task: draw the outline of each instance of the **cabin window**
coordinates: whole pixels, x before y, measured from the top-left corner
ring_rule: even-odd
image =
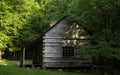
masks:
[[[74,47],[70,46],[64,46],[63,49],[63,57],[74,56]]]

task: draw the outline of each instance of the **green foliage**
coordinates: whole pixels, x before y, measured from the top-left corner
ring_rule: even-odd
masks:
[[[82,47],[82,50],[87,52],[83,52],[86,53],[88,52],[97,57],[102,56],[106,57],[107,58],[120,58],[119,50],[120,48],[119,46],[120,42],[119,38],[120,38],[120,13],[120,0],[1,0],[0,3],[0,49],[8,49],[12,51],[17,50],[19,50],[21,46],[25,45],[24,44],[29,42],[35,39],[40,36],[40,34],[44,32],[44,31],[48,26],[48,22],[49,24],[50,20],[58,20],[62,17],[64,16],[68,16],[72,21],[75,21],[83,26],[89,31],[92,33],[92,39],[91,45]]]
[[[4,49],[8,46],[5,44],[9,43],[10,38],[4,34],[5,33],[0,32],[0,49]]]
[[[87,54],[85,53],[90,54],[93,56],[97,58],[101,57],[110,58],[108,59],[115,58],[120,59],[119,53],[120,55],[120,49],[118,48],[111,48],[108,43],[104,42],[106,41],[100,41],[102,42],[98,42],[100,43],[96,45],[92,45],[82,46],[80,49],[82,50],[80,52],[83,54]]]
[[[120,0],[50,0],[52,1],[48,3],[46,7],[51,7],[46,11],[50,14],[49,17],[53,17],[55,19],[59,19],[59,17],[63,16],[67,16],[73,21],[75,21],[83,26],[89,31],[92,33],[91,37],[92,37],[91,41],[91,45],[87,46],[83,46],[82,49],[82,51],[80,47],[80,49],[83,53],[91,53],[93,56],[98,57],[102,56],[108,58],[115,58],[120,59],[120,48],[119,46],[120,42],[119,37],[120,39],[120,16]]]
[[[43,12],[45,4],[44,4],[42,0],[38,2],[33,0],[27,0],[29,1],[23,0],[1,0],[0,3],[0,42],[1,40],[0,45],[0,49],[2,49],[2,50],[6,48],[7,49],[11,51],[18,50],[20,50],[20,47],[24,45],[26,43],[28,43],[33,40],[40,36],[40,35],[44,30],[45,29],[48,27],[48,22],[45,17]]]
[[[94,56],[96,57],[100,57],[103,56],[101,57],[111,58],[115,58],[120,59],[120,49],[119,45],[120,40],[119,39],[120,35],[119,31],[120,25],[120,20],[119,22],[120,18],[118,17],[120,14],[120,13],[118,9],[120,5],[119,2],[119,0],[100,0],[102,1],[96,0],[90,0],[93,2],[92,5],[92,9],[87,9],[91,11],[87,11],[88,14],[84,15],[88,17],[79,18],[85,22],[82,22],[87,29],[91,32],[92,32],[92,39],[93,37],[91,44],[91,45],[86,46],[82,47],[83,52],[90,53]]]

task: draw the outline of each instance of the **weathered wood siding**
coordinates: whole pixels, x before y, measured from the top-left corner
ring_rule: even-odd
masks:
[[[64,38],[64,34],[67,30],[66,28],[70,26],[67,20],[68,19],[66,19],[62,20],[62,21],[58,23],[59,24],[55,26],[44,35],[43,40],[43,67],[78,67],[83,65],[85,64],[87,65],[90,61],[91,63],[91,61],[90,57],[86,56],[85,58],[84,56],[84,60],[82,57],[78,57],[77,53],[78,54],[79,54],[77,50],[77,47],[76,49],[75,47],[76,51],[75,49],[76,52],[74,57],[63,57],[62,50],[63,52],[62,48],[65,44],[65,41],[68,41]],[[80,40],[78,41],[80,45],[81,44],[83,43],[81,42],[85,40]]]

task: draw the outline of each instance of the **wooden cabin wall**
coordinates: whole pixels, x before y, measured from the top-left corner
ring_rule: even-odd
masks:
[[[60,24],[55,26],[45,34],[43,38],[43,68],[50,67],[57,67],[61,68],[66,67],[77,67],[85,65],[88,66],[86,65],[90,63],[88,62],[92,62],[91,61],[90,57],[86,56],[85,56],[83,60],[83,57],[79,57],[78,55],[79,54],[78,52],[76,47],[75,49],[76,53],[75,52],[74,56],[70,57],[63,57],[63,46],[65,46],[65,42],[66,40],[63,35],[64,35],[64,33],[68,30],[66,29],[69,25],[70,26],[68,21],[66,20],[68,19],[65,19],[63,20],[59,23],[57,24]],[[82,40],[79,40],[80,43]],[[69,39],[72,40],[74,39]],[[76,54],[77,52],[78,54]],[[75,42],[75,39],[74,40]]]
[[[68,22],[64,20],[62,21],[59,23],[58,22],[59,25],[54,26],[54,28],[47,32],[44,37],[43,40],[44,38],[43,44],[44,42],[44,46],[43,55],[44,53],[43,58],[43,67],[60,67],[63,66],[59,64],[61,64],[62,61],[63,63],[62,58],[62,48],[63,42],[62,42],[64,38],[62,37],[64,32],[67,30],[65,29],[68,25]]]

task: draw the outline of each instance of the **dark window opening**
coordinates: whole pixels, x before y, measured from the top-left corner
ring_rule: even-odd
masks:
[[[64,46],[63,49],[63,57],[74,56],[74,47],[70,46]]]

